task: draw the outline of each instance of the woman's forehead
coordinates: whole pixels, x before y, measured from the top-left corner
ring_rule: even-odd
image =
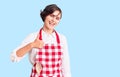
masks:
[[[52,14],[56,16],[61,16],[61,12],[57,10],[52,13]]]

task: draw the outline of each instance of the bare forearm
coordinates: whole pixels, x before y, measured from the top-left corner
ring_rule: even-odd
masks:
[[[44,44],[45,43],[41,40],[39,40],[39,36],[36,37],[38,38],[34,39],[36,40],[32,42],[23,47],[18,50],[17,50],[16,54],[18,57],[22,57],[23,56],[33,48],[42,48]]]
[[[30,43],[25,46],[16,51],[16,55],[19,57],[22,57],[23,56],[32,49],[32,43]]]

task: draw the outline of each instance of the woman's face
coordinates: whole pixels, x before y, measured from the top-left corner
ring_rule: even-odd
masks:
[[[57,10],[55,11],[51,14],[47,16],[46,17],[44,23],[44,25],[47,29],[52,30],[55,28],[55,27],[59,22],[61,18],[61,13]]]

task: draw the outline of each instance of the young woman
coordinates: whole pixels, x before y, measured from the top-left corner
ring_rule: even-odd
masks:
[[[46,6],[44,10],[40,13],[40,15],[44,23],[43,26],[38,32],[32,33],[29,35],[27,37],[22,43],[19,47],[14,50],[11,55],[11,59],[13,62],[17,62],[21,60],[25,55],[25,54],[29,53],[29,57],[30,61],[31,62],[33,66],[32,71],[30,77],[71,77],[69,57],[67,45],[67,42],[65,36],[57,32],[56,32],[55,28],[58,24],[62,16],[62,12],[60,8],[55,4],[51,4],[51,5]]]

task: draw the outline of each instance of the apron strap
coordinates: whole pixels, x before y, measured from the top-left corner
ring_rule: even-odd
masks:
[[[42,40],[42,27],[39,32],[39,36],[40,34],[39,39]]]
[[[60,44],[60,41],[58,33],[54,30],[55,31],[57,43]],[[41,28],[39,32],[40,36],[39,39],[42,40],[42,29],[44,28]]]

